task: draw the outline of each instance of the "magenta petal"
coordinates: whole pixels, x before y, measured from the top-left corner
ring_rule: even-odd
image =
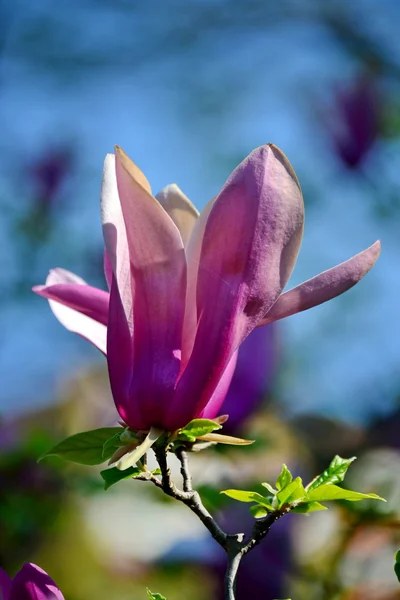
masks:
[[[370,247],[346,261],[314,277],[283,294],[258,325],[264,325],[308,309],[332,299],[348,290],[359,282],[373,266],[379,257],[381,246],[379,240]]]
[[[93,344],[104,354],[106,354],[106,346],[107,328],[104,323],[107,319],[106,297],[109,298],[107,293],[88,286],[84,280],[72,273],[63,269],[54,269],[50,271],[44,286],[36,286],[32,290],[45,297],[49,297],[49,302],[51,309],[56,317],[65,328],[81,336],[89,341]],[[60,295],[57,299],[52,299],[46,294],[46,290],[51,289],[64,289],[68,287],[77,290],[79,287],[79,304],[76,293],[74,308],[63,302]],[[95,290],[96,301],[92,307],[93,290]]]
[[[32,563],[26,563],[14,578],[10,598],[10,600],[64,600],[64,596],[51,578],[47,574],[47,573]]]
[[[156,199],[151,196],[135,177],[131,162],[121,149],[116,148],[116,167],[118,190],[128,239],[132,284],[134,298],[133,311],[134,332],[133,339],[132,381],[130,392],[130,402],[136,402],[141,408],[141,413],[147,421],[147,426],[164,426],[163,414],[171,401],[180,367],[179,352],[181,348],[186,286],[186,260],[182,240],[178,229]],[[113,325],[110,321],[109,332]]]
[[[303,229],[304,207],[300,188],[293,170],[286,158],[276,147],[270,145],[258,148],[249,155],[230,176],[214,203],[205,227],[197,283],[197,305],[198,325],[193,350],[186,368],[178,384],[171,415],[177,415],[179,406],[183,421],[190,420],[193,414],[202,410],[212,395],[234,351],[277,300],[293,269],[301,241]],[[170,427],[177,426],[176,421],[171,416]]]
[[[126,318],[118,288],[114,276],[111,287],[109,314],[109,323],[107,341],[107,357],[110,382],[112,393],[116,407],[122,419],[134,429],[140,430],[146,428],[146,424],[141,415],[139,402],[130,398],[132,377],[133,355],[133,342],[129,327]]]
[[[34,292],[50,300],[56,301],[89,317],[107,326],[108,316],[109,293],[89,285],[72,284],[63,284],[36,286],[33,289]]]
[[[0,568],[0,600],[9,600],[10,598],[11,589],[12,585],[12,580],[4,570]]]

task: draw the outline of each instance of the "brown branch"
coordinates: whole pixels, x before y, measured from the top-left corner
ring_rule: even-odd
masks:
[[[170,470],[167,463],[167,456],[165,447],[155,447],[154,450],[162,475],[161,486],[164,493],[188,506],[193,513],[199,518],[211,534],[214,539],[225,549],[227,544],[228,536],[219,526],[204,506],[197,491],[183,491],[178,489],[172,481]],[[186,463],[185,469],[188,468]]]

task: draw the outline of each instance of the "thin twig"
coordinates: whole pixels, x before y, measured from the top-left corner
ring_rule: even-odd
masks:
[[[192,480],[189,468],[189,464],[187,451],[183,447],[179,447],[176,451],[176,455],[181,465],[180,471],[182,476],[183,484],[183,491],[188,492],[193,491],[192,484]]]
[[[268,533],[272,524],[290,509],[289,507],[268,514],[265,518],[256,520],[250,537],[245,541],[243,534],[237,534],[231,535],[224,532],[204,506],[198,492],[192,489],[191,479],[186,451],[182,449],[177,449],[177,455],[181,465],[181,473],[183,481],[184,491],[178,489],[172,480],[167,460],[167,452],[166,447],[158,446],[153,447],[161,472],[161,481],[151,474],[147,478],[162,489],[164,493],[188,506],[197,517],[201,520],[213,537],[227,553],[227,569],[224,582],[225,590],[225,600],[235,600],[235,583],[237,571],[241,560],[250,550],[260,543]],[[145,479],[146,475],[141,478]]]
[[[247,541],[244,544],[242,548],[242,554],[245,555],[252,549],[261,542],[268,533],[273,523],[281,517],[285,513],[281,511],[276,511],[270,513],[265,517],[261,519],[257,519],[254,524],[251,535]]]
[[[141,474],[137,475],[133,478],[136,482],[136,480],[143,481],[149,481],[161,489],[162,489],[162,482],[154,475],[149,471],[146,471]]]
[[[167,457],[165,448],[156,447],[154,450],[162,474],[161,487],[165,493],[183,503],[191,509],[199,518],[214,538],[225,550],[228,537],[204,506],[197,491],[192,490],[187,492],[179,490],[172,481],[170,470],[167,463]]]

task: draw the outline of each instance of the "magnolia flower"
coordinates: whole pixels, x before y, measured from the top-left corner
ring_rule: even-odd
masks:
[[[0,600],[64,600],[64,596],[54,582],[45,571],[32,563],[26,563],[12,580],[0,567]]]
[[[35,292],[49,299],[53,311],[64,326],[88,339],[107,355],[111,389],[118,412],[126,424],[137,431],[155,428],[172,431],[184,426],[193,418],[218,415],[234,371],[239,346],[255,328],[318,305],[348,290],[366,274],[376,261],[380,250],[379,242],[345,262],[316,276],[286,293],[282,293],[294,268],[303,235],[304,207],[300,186],[292,167],[282,152],[273,145],[265,145],[254,150],[232,173],[218,195],[209,202],[200,215],[184,194],[174,185],[168,186],[155,198],[144,175],[118,146],[115,155],[106,156],[101,193],[101,210],[105,248],[105,273],[110,293],[91,287],[74,274],[58,269],[51,271],[45,285],[34,287]]]

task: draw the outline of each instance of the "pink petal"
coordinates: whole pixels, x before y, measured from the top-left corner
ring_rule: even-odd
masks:
[[[274,145],[259,147],[247,157],[231,175],[214,203],[206,224],[202,245],[196,292],[198,321],[195,341],[191,357],[178,385],[168,424],[169,428],[179,427],[175,417],[179,413],[185,424],[193,414],[202,410],[212,395],[232,355],[245,338],[276,301],[291,275],[297,256],[303,232],[304,207],[300,188],[293,170],[287,159]]]
[[[108,294],[102,291],[87,285],[81,278],[63,269],[55,269],[50,271],[45,286],[34,286],[33,291],[49,299],[50,306],[55,316],[65,328],[83,337],[95,345],[101,352],[106,353],[106,345],[107,329],[105,325],[107,321],[107,314]]]
[[[68,283],[63,284],[36,286],[32,289],[37,294],[66,306],[87,316],[107,326],[108,316],[109,293],[89,285],[75,284]]]
[[[9,600],[10,598],[11,589],[12,585],[12,580],[4,570],[0,568],[0,600]]]
[[[180,366],[177,350],[181,349],[182,330],[186,284],[186,260],[181,236],[175,225],[156,199],[152,197],[135,177],[130,160],[121,149],[116,148],[116,167],[118,190],[125,223],[129,249],[134,298],[134,326],[132,376],[130,394],[130,401],[139,404],[149,426],[164,427],[163,415],[172,397]],[[109,342],[108,347],[110,357],[112,352],[119,352],[118,346],[112,347]],[[110,321],[109,330],[114,326]],[[122,304],[124,299],[120,293]],[[110,377],[114,376],[110,370]]]
[[[180,189],[176,184],[170,184],[162,189],[156,196],[157,199],[177,226],[180,232],[184,245],[186,246],[194,226],[199,215],[199,213],[189,199]]]
[[[26,563],[14,578],[10,598],[10,600],[64,600],[64,597],[54,581],[49,577],[47,573],[32,563]]]
[[[379,257],[381,246],[379,240],[370,247],[346,261],[314,277],[281,295],[276,303],[258,325],[264,325],[308,309],[332,299],[348,290],[359,282],[373,266]]]

